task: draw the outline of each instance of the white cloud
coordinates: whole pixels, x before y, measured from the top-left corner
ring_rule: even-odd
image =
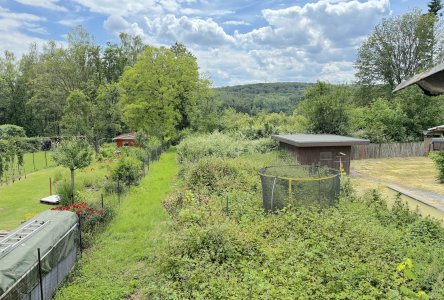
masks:
[[[56,4],[60,1],[58,0],[15,0],[15,1],[25,5],[27,5],[44,8],[51,10],[58,11],[67,12],[68,10],[64,7],[60,5]]]
[[[104,21],[104,28],[114,35],[117,35],[122,32],[128,33],[132,35],[140,36],[144,37],[144,32],[142,28],[137,24],[139,23],[130,23],[122,17],[118,15],[113,15],[109,17]]]
[[[334,82],[353,82],[353,65],[357,47],[380,19],[390,14],[390,0],[322,0],[280,8],[272,5],[275,1],[256,3],[250,0],[227,0],[223,2],[204,0],[72,0],[69,7],[83,7],[78,11],[56,23],[71,27],[85,22],[85,16],[77,19],[70,17],[89,11],[105,15],[103,27],[115,36],[122,32],[139,35],[150,45],[170,45],[176,41],[184,43],[196,56],[202,71],[210,74],[217,86],[258,82],[293,81],[315,81],[319,79]],[[23,33],[27,31],[46,33],[41,23],[46,19],[30,14],[13,14],[7,10],[7,17],[1,17],[4,11],[0,9],[0,38],[7,40],[10,44],[9,48],[29,43],[32,38]],[[22,3],[41,7],[54,5],[58,6],[64,1],[48,0],[16,0]],[[6,33],[9,27],[10,32],[9,40]],[[236,29],[239,25],[239,31],[224,31]],[[257,7],[268,8],[260,11]]]
[[[369,29],[383,16],[389,14],[389,0],[370,0],[366,2],[360,2],[356,0],[346,1],[321,0],[315,3],[308,3],[303,6],[294,6],[283,9],[266,9],[262,11],[262,15],[269,25],[254,30],[245,34],[237,34],[237,38],[241,44],[272,44],[276,47],[285,47],[293,45],[319,47],[328,47],[335,44],[345,46],[353,45],[357,38],[368,33]]]
[[[249,23],[244,21],[230,20],[228,21],[226,21],[222,24],[229,25],[233,25],[235,26],[239,25],[243,25],[247,26],[252,24]]]
[[[173,14],[169,14],[162,17],[158,17],[152,20],[146,17],[145,18],[147,26],[150,32],[161,39],[167,39],[172,42],[179,41],[188,44],[196,44],[204,47],[221,45],[229,43],[234,43],[234,39],[231,35],[226,34],[222,27],[218,25],[212,18],[207,19],[191,18],[184,16],[177,18]]]
[[[118,15],[125,16],[139,14],[137,15],[142,15],[148,13],[158,14],[160,15],[166,12],[175,12],[181,6],[174,0],[128,0],[124,1],[102,0],[72,0],[75,2],[89,9],[93,12],[109,15]]]
[[[22,32],[23,30],[45,34],[47,30],[39,24],[42,22],[46,22],[46,18],[26,13],[14,13],[4,8],[0,7],[0,39],[2,42],[0,45],[0,52],[4,52],[6,50],[11,51],[18,57],[27,51],[30,44],[35,43],[42,46],[46,41],[46,40],[36,37],[31,36]]]

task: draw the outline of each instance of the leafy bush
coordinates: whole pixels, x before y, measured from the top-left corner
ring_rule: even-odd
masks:
[[[430,152],[429,157],[434,161],[435,165],[438,170],[438,179],[441,183],[444,182],[444,151],[441,151],[437,152]]]
[[[191,136],[188,137],[177,146],[178,159],[180,163],[189,162],[194,162],[204,157],[213,156],[211,157],[230,158],[237,157],[244,154],[261,153],[265,153],[277,148],[277,143],[270,138],[263,138],[255,140],[248,140],[241,136],[236,137],[218,132],[215,132],[211,134]]]
[[[211,157],[207,157],[200,160],[195,163],[184,164],[181,171],[186,187],[194,191],[199,191],[199,193],[227,194],[231,191],[246,191],[256,193],[261,190],[260,181],[258,171],[265,166],[275,164],[280,164],[286,162],[287,156],[280,157],[281,152],[271,152],[266,154],[250,154],[231,159],[227,158]]]
[[[96,229],[99,225],[104,224],[111,220],[114,213],[111,207],[105,206],[102,210],[86,202],[82,201],[77,203],[71,204],[67,206],[58,206],[51,209],[52,210],[61,210],[75,212],[82,220],[82,231],[90,232]]]
[[[26,136],[24,128],[16,125],[8,124],[2,124],[4,125],[0,125],[0,139],[8,139],[14,137],[26,137]]]
[[[115,152],[117,149],[117,148],[114,143],[107,143],[109,144],[105,144],[100,147],[99,154],[97,158],[97,160],[101,162],[103,161],[110,160],[114,159],[116,155]]]
[[[119,181],[127,185],[133,185],[137,184],[141,177],[141,162],[135,158],[129,156],[125,156],[120,159],[116,165],[112,168],[110,176],[115,182]]]

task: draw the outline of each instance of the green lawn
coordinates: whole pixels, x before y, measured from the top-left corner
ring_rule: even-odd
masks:
[[[148,283],[148,266],[155,240],[162,229],[162,221],[166,220],[167,216],[162,207],[161,201],[172,190],[174,179],[178,171],[175,152],[171,150],[161,156],[160,160],[152,165],[148,174],[137,188],[132,189],[128,195],[124,197],[115,217],[104,232],[98,236],[93,248],[83,255],[70,279],[57,293],[54,299],[134,299],[130,295],[137,294],[139,288]]]
[[[45,151],[42,151],[34,153],[34,162],[33,159],[33,154],[31,153],[25,153],[24,158],[24,168],[26,172],[27,173],[29,173],[49,167],[54,166],[54,164],[52,158],[52,152],[50,151],[46,152],[46,161],[45,158]]]
[[[49,195],[49,179],[52,175],[54,171],[54,168],[49,168],[44,170],[38,171],[28,175],[26,179],[22,178],[21,180],[9,185],[4,185],[0,187],[0,230],[3,229],[11,230],[19,225],[21,221],[25,219],[25,215],[34,215],[52,207],[45,204],[42,204],[38,201],[43,197]]]
[[[26,179],[23,177],[13,183],[5,184],[0,186],[0,230],[10,230],[16,227],[24,220],[52,207],[51,205],[43,204],[39,202],[40,198],[50,195],[49,184],[49,179],[58,181],[53,187],[53,195],[57,190],[57,185],[61,184],[65,181],[69,183],[70,174],[68,168],[56,167],[52,167],[28,174]],[[108,171],[108,165],[101,163],[95,163],[84,169],[75,171],[76,190],[81,191],[82,199],[79,200],[90,202],[98,202],[100,198],[100,188]],[[105,197],[105,203],[111,201],[115,202],[115,195]],[[84,188],[93,186],[97,188]]]

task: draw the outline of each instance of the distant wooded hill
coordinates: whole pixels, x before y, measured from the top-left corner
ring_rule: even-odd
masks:
[[[304,90],[313,83],[285,82],[280,82],[276,83],[263,83],[234,86],[218,88],[215,88],[216,93],[222,101],[222,108],[234,108],[236,111],[255,115],[261,111],[269,113],[274,112],[292,113],[299,101],[303,100]]]

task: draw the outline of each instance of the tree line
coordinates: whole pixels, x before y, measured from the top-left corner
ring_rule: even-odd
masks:
[[[50,41],[39,50],[34,43],[19,60],[8,50],[0,60],[0,124],[14,124],[24,128],[28,136],[51,136],[70,135],[85,136],[97,149],[103,139],[113,137],[118,133],[129,130],[145,132],[162,140],[174,138],[174,131],[190,126],[198,126],[198,119],[205,115],[196,109],[203,101],[211,101],[210,81],[201,78],[195,57],[181,44],[177,43],[169,48],[162,47],[157,48],[144,44],[140,37],[121,33],[119,44],[107,43],[105,47],[101,47],[95,43],[94,38],[80,26],[69,33],[66,46]]]
[[[423,130],[444,122],[443,97],[425,97],[418,88],[413,87],[392,95],[392,88],[403,80],[440,62],[443,57],[443,31],[440,20],[441,1],[434,0],[429,3],[429,10],[425,12],[415,9],[403,15],[384,19],[360,46],[355,64],[357,81],[352,84],[337,85],[321,82],[315,84],[283,83],[252,85],[212,89],[210,80],[201,76],[195,57],[183,44],[177,43],[168,48],[147,46],[139,37],[121,33],[119,43],[108,43],[103,47],[96,44],[93,37],[80,26],[69,33],[67,46],[50,41],[40,50],[34,45],[18,60],[8,50],[0,60],[0,124],[15,124],[23,127],[28,136],[49,136],[72,135],[85,137],[97,150],[103,141],[125,131],[139,131],[162,142],[178,139],[190,131],[229,131],[234,128],[241,129],[247,136],[258,137],[277,132],[302,132],[346,134],[369,138],[374,142],[409,141],[421,139]]]

